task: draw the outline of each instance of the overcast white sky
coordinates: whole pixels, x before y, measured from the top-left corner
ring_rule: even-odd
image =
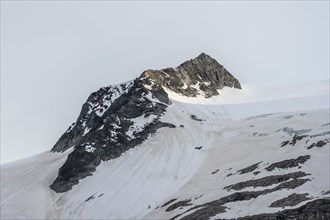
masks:
[[[96,1],[1,1],[1,163],[11,161],[50,149],[59,137],[78,116],[81,106],[90,93],[104,86],[132,79],[141,74],[143,70],[177,66],[184,61],[205,52],[215,58],[243,83],[277,83],[329,79],[329,1],[241,1],[225,1],[217,2],[193,1],[169,2]]]

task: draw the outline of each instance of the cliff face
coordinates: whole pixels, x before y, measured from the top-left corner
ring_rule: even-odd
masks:
[[[78,118],[61,137],[52,149],[51,152],[63,152],[70,148],[74,148],[73,152],[69,154],[68,158],[59,170],[58,175],[50,187],[57,192],[64,192],[69,190],[83,178],[92,175],[96,168],[101,162],[116,158],[131,148],[135,147],[145,141],[148,137],[162,127],[175,127],[174,125],[162,122],[161,117],[166,111],[167,106],[171,104],[167,94],[163,88],[164,87],[185,96],[194,97],[201,94],[207,98],[219,93],[216,91],[226,86],[237,88],[241,88],[239,82],[222,66],[217,61],[205,54],[201,54],[196,58],[185,62],[175,69],[169,68],[162,70],[150,70],[146,71],[139,77],[132,81],[117,85],[102,88],[96,92],[92,93],[82,107],[81,113]]]

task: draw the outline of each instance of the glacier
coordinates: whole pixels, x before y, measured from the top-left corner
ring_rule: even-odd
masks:
[[[174,125],[174,127],[161,127],[136,147],[127,150],[117,157],[100,163],[92,174],[82,179],[68,191],[57,193],[49,188],[56,177],[60,168],[74,150],[74,146],[59,152],[45,152],[29,158],[1,165],[1,219],[240,219],[268,219],[292,216],[304,219],[329,219],[330,175],[329,142],[330,138],[329,80],[302,83],[272,84],[257,85],[241,83],[241,89],[225,87],[212,92],[213,96],[206,98],[202,90],[193,97],[189,97],[169,88],[163,87],[168,96],[170,103],[159,119],[163,123]],[[143,130],[145,125],[141,122],[151,123],[154,119],[151,115],[149,118],[137,117],[131,120],[137,130]],[[102,117],[108,105],[100,111],[101,107],[95,106]],[[94,152],[93,145],[86,145],[86,150]],[[183,83],[182,88],[187,89],[189,85]],[[132,131],[128,136],[135,137]],[[111,106],[113,100],[107,100]],[[68,130],[73,130],[74,123]]]

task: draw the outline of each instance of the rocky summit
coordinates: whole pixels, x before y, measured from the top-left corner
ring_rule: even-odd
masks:
[[[214,59],[208,55],[203,53],[194,59],[185,62],[176,68],[168,68],[161,70],[149,70],[145,71],[142,75],[151,79],[157,84],[165,87],[179,94],[190,97],[196,97],[197,95],[201,95],[207,98],[215,95],[219,95],[218,90],[227,87],[231,87],[241,89],[239,81]]]
[[[234,77],[221,65],[214,59],[202,52],[202,54],[191,60],[185,62],[176,68],[168,68],[161,70],[148,70],[143,72],[141,76],[132,81],[117,85],[104,87],[91,94],[83,105],[81,112],[76,122],[71,125],[68,129],[60,138],[52,149],[51,152],[64,152],[70,148],[74,148],[73,152],[69,154],[68,158],[59,170],[58,175],[50,187],[56,192],[64,192],[70,190],[74,184],[78,184],[79,180],[92,174],[101,162],[116,158],[120,156],[129,149],[137,146],[147,139],[149,135],[154,134],[160,127],[175,127],[173,124],[161,122],[160,118],[166,110],[167,106],[171,104],[167,94],[163,89],[166,88],[188,97],[195,97],[200,94],[206,98],[219,94],[218,90],[226,86],[240,89],[241,86],[238,80]]]

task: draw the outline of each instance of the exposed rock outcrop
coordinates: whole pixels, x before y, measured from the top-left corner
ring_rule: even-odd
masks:
[[[269,186],[280,183],[286,181],[290,179],[296,180],[299,178],[310,175],[300,171],[298,172],[291,173],[280,175],[274,175],[263,177],[264,178],[250,180],[243,182],[236,183],[232,185],[225,187],[225,189],[230,190],[240,190],[249,187],[264,187]]]
[[[245,174],[251,172],[252,172],[257,169],[260,163],[261,163],[263,162],[259,162],[257,163],[252,165],[237,171],[238,172],[240,173],[238,174]]]
[[[295,209],[291,209],[285,210],[279,212],[267,214],[263,214],[257,215],[238,218],[238,220],[262,220],[279,219],[279,220],[283,219],[310,220],[319,220],[330,219],[330,200],[328,199],[319,199],[312,201],[307,203],[307,204]],[[216,219],[219,220],[221,219]]]
[[[278,207],[293,206],[297,205],[302,202],[310,199],[307,193],[303,194],[298,194],[294,193],[286,197],[276,201],[271,204],[270,203],[270,207]]]
[[[285,160],[278,162],[272,164],[265,168],[267,171],[271,171],[275,169],[286,169],[294,167],[298,167],[300,164],[304,164],[306,161],[310,159],[310,155],[307,155],[303,156],[299,156],[299,157],[295,159],[291,159]]]
[[[165,87],[179,94],[190,97],[195,97],[200,94],[206,98],[219,94],[217,90],[221,89],[225,87],[231,87],[241,89],[241,86],[238,80],[231,74],[221,65],[217,61],[206,54],[203,53],[194,59],[185,62],[176,68],[168,68],[160,70],[147,70],[141,75],[153,79],[156,83]]]
[[[54,152],[62,152],[73,146],[74,148],[73,152],[69,154],[68,159],[60,169],[57,177],[50,187],[57,192],[64,192],[69,190],[82,179],[92,174],[101,161],[104,161],[118,157],[126,151],[140,144],[161,127],[175,127],[174,125],[162,122],[160,118],[164,113],[170,102],[166,93],[160,85],[154,85],[147,88],[145,85],[152,84],[148,79],[143,78],[139,78],[131,82],[124,84],[102,88],[98,91],[92,94],[84,105],[75,125],[61,137],[52,150]]]
[[[217,214],[226,212],[226,203],[230,203],[240,201],[245,201],[253,199],[258,197],[264,195],[278,191],[284,189],[292,189],[300,186],[304,184],[308,179],[294,179],[294,180],[282,183],[277,186],[270,189],[267,189],[255,191],[248,191],[236,192],[227,196],[220,198],[216,200],[199,205],[194,206],[186,211],[173,217],[171,220],[177,219],[186,220],[197,219],[199,220],[204,219],[208,219],[217,215]],[[182,215],[188,213],[190,213],[184,216],[185,217],[180,218]],[[263,218],[266,219],[268,218]]]

